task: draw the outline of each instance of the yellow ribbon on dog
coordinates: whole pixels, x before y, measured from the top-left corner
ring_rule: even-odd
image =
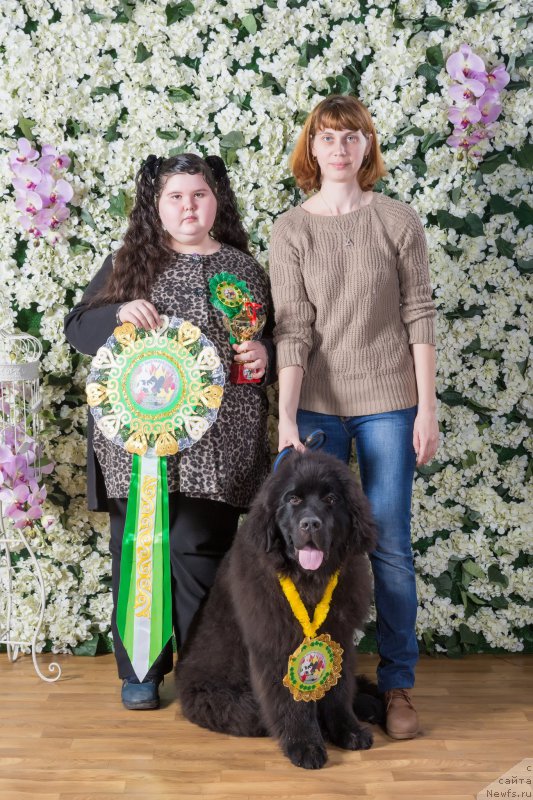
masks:
[[[317,632],[328,616],[333,593],[338,581],[340,572],[336,571],[329,580],[321,600],[316,606],[312,622],[292,579],[278,574],[279,582],[293,614],[301,625],[305,638],[303,642],[289,658],[287,673],[282,682],[291,692],[296,701],[315,701],[321,699],[329,689],[337,683],[341,675],[343,650],[338,643],[334,642],[328,634],[317,636]]]

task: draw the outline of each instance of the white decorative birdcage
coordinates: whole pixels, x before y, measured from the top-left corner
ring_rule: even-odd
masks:
[[[30,650],[35,670],[39,677],[48,682],[56,681],[61,676],[61,667],[55,662],[49,664],[48,669],[54,677],[47,677],[40,670],[36,656],[36,645],[44,617],[46,593],[40,565],[23,527],[16,527],[6,518],[4,505],[0,500],[0,592],[4,593],[3,607],[5,612],[0,619],[0,644],[6,647],[8,660],[16,660],[22,648]],[[25,334],[7,334],[0,330],[0,445],[9,448],[14,455],[28,459],[29,443],[37,442],[39,437],[41,400],[39,385],[39,359],[42,353],[41,343],[35,338]],[[35,612],[35,626],[31,641],[15,640],[13,634],[14,592],[14,579],[18,555],[24,551],[28,554],[37,590],[38,607]],[[41,465],[37,461],[32,463],[33,476],[38,482],[41,477]]]

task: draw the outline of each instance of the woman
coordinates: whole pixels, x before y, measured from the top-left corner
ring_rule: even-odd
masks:
[[[130,322],[149,331],[161,324],[161,314],[183,318],[198,326],[215,345],[228,374],[233,361],[245,363],[253,378],[262,378],[262,384],[235,384],[227,380],[217,422],[199,442],[181,454],[168,457],[169,515],[174,627],[178,648],[182,646],[192,621],[213,580],[220,561],[231,544],[240,514],[244,512],[268,471],[267,413],[268,403],[263,387],[273,369],[272,318],[269,283],[265,272],[248,251],[247,241],[223,160],[214,156],[204,160],[191,153],[164,160],[150,155],[137,174],[136,199],[124,240],[115,257],[109,256],[84,293],[82,300],[64,320],[67,339],[80,352],[94,355],[120,323]],[[116,618],[121,553],[132,456],[102,436],[89,414],[88,470],[88,508],[110,511],[113,597],[112,629],[119,675],[123,679],[122,700],[128,709],[156,708],[159,703],[158,684],[172,667],[172,649],[169,643],[140,685],[118,634]],[[221,272],[230,273],[246,283],[253,300],[262,305],[267,318],[262,340],[231,345],[221,312],[210,301],[209,280]]]
[[[376,181],[386,173],[369,111],[352,96],[329,96],[309,114],[292,156],[291,167],[299,187],[313,195],[302,204],[282,214],[273,227],[270,255],[270,271],[276,319],[275,338],[279,379],[279,449],[291,445],[302,450],[301,440],[314,429],[322,428],[327,436],[325,450],[348,462],[354,438],[363,489],[370,501],[379,532],[378,546],[371,557],[374,579],[379,654],[378,684],[386,699],[388,733],[394,738],[410,738],[418,732],[418,718],[410,697],[418,651],[415,629],[417,602],[410,534],[410,505],[415,465],[426,463],[436,452],[439,434],[436,414],[434,324],[435,311],[429,281],[425,235],[418,216],[408,205],[372,191]]]

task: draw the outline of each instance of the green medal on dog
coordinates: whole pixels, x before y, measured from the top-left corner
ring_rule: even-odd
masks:
[[[343,650],[340,645],[332,640],[329,634],[315,635],[327,617],[333,592],[338,582],[339,573],[337,571],[329,580],[322,599],[315,609],[312,623],[293,582],[290,578],[279,575],[278,578],[282,589],[294,615],[300,623],[305,636],[304,641],[289,658],[287,673],[282,682],[289,689],[296,701],[315,701],[321,699],[332,686],[336,685],[342,673],[342,658]]]
[[[172,635],[172,600],[170,567],[167,456],[176,454],[195,444],[215,422],[223,395],[224,371],[215,347],[194,324],[178,318],[162,316],[162,325],[151,332],[136,328],[131,322],[118,327],[93,359],[86,387],[88,402],[96,425],[106,438],[133,455],[132,468],[121,557],[119,593],[117,607],[117,625],[120,636],[138,679],[142,681]]]

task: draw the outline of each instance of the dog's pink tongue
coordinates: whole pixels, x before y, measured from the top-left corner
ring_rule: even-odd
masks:
[[[315,570],[319,568],[323,560],[324,553],[308,545],[298,551],[299,564],[306,569]]]

